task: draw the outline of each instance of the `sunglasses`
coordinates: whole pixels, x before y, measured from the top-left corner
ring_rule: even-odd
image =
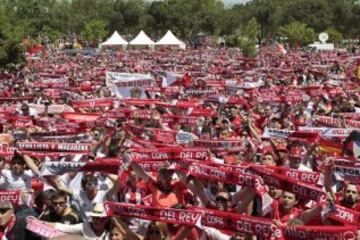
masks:
[[[229,199],[219,196],[217,196],[216,199],[217,202],[223,202],[227,203],[229,200]]]
[[[88,187],[96,187],[98,185],[97,181],[92,181],[94,182],[87,182],[85,186]]]
[[[51,203],[55,206],[63,206],[67,203],[64,201],[60,202],[53,202]]]
[[[0,214],[4,214],[8,212],[10,209],[11,208],[3,208],[1,209],[0,210]]]

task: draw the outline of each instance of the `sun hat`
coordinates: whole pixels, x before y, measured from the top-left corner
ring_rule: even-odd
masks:
[[[86,216],[89,217],[98,217],[103,218],[101,217],[106,217],[108,216],[104,206],[104,204],[99,203],[95,203],[93,208],[91,212],[86,212]]]

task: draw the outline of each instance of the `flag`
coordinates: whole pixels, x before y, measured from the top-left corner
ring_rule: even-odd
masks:
[[[162,87],[169,86],[177,86],[181,85],[183,79],[183,75],[182,77],[181,74],[174,72],[170,72],[166,71],[165,74],[165,79],[163,79],[162,86]]]
[[[284,48],[282,44],[278,43],[276,43],[276,52],[278,52],[284,54],[284,55],[288,53],[287,52],[285,48]]]
[[[345,140],[343,144],[342,153],[346,155],[350,155],[352,154],[356,160],[360,160],[360,132],[353,130],[350,134]]]
[[[324,139],[320,137],[319,144],[319,149],[322,153],[329,154],[335,154],[333,153],[341,154],[342,152],[342,145],[339,143],[334,142]]]

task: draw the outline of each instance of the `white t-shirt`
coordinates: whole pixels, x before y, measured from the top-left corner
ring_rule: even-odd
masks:
[[[4,186],[5,190],[11,191],[22,190],[27,190],[31,189],[31,181],[34,176],[33,172],[30,170],[25,170],[22,175],[15,175],[11,170],[4,169],[0,171],[4,179]]]
[[[104,174],[99,174],[97,175],[98,177],[98,186],[101,191],[106,191],[112,188],[114,184],[113,183],[108,177],[103,175]]]
[[[85,239],[90,240],[108,240],[109,238],[107,231],[104,231],[101,236],[96,236],[96,235],[92,229],[89,222],[85,222],[85,223],[70,225],[58,223],[55,224],[55,229],[68,234],[77,235],[83,236]]]
[[[230,240],[231,238],[231,236],[224,233],[223,233],[217,229],[209,227],[203,227],[203,233],[200,238],[200,240],[206,239],[217,240]]]
[[[313,172],[313,170],[309,167],[303,164],[300,164],[300,167],[297,169],[300,171]]]
[[[6,185],[5,184],[5,180],[3,176],[0,176],[0,189],[3,190],[4,190]]]
[[[75,201],[79,204],[80,212],[81,215],[83,219],[88,219],[85,213],[88,212],[92,211],[93,207],[95,203],[104,203],[106,199],[106,191],[98,191],[98,192],[94,199],[90,200],[88,199],[86,191],[82,190],[76,191],[74,191],[74,193],[72,197],[74,201]]]
[[[59,178],[59,182],[63,184],[66,188],[73,190],[75,192],[80,190],[81,188],[81,181],[83,177],[83,172],[79,172],[72,178],[70,178],[69,173],[66,173],[60,176]]]

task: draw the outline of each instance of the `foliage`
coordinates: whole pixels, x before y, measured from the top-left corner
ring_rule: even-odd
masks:
[[[106,24],[104,21],[100,20],[91,20],[91,21],[85,24],[84,29],[81,33],[82,39],[85,40],[95,41],[96,40],[102,39],[107,35],[107,31],[105,30]]]
[[[315,37],[315,30],[309,27],[304,23],[297,22],[293,22],[291,23],[286,25],[282,27],[280,27],[279,33],[283,36],[287,38],[292,45],[300,44],[301,45],[305,45],[310,43],[314,41]]]
[[[226,46],[231,47],[239,46],[240,42],[239,43],[239,39],[237,35],[231,35],[227,37],[226,40]]]
[[[249,39],[245,38],[241,38],[239,41],[239,45],[241,49],[243,54],[245,57],[249,57],[253,58],[256,57],[257,53],[256,47],[254,42]]]
[[[328,42],[336,43],[340,43],[343,38],[342,34],[334,29],[333,28],[329,28],[324,31],[325,32],[329,35],[329,39]]]
[[[239,45],[245,57],[255,57],[256,55],[256,48],[255,46],[257,43],[260,32],[260,27],[255,18],[252,18],[244,28],[242,29],[240,38],[239,43]]]
[[[252,41],[257,41],[258,38],[260,33],[260,27],[256,19],[254,18],[253,17],[243,29],[243,32],[242,30],[241,35],[247,38]]]
[[[55,41],[60,36],[68,36],[74,33],[83,33],[86,39],[97,39],[104,36],[103,30],[110,34],[116,29],[122,34],[129,34],[134,36],[143,28],[153,39],[159,39],[169,28],[180,38],[188,40],[197,33],[201,31],[208,35],[227,35],[228,46],[239,44],[244,35],[253,39],[255,35],[259,42],[276,39],[278,32],[284,34],[284,30],[291,26],[289,23],[298,22],[300,27],[306,25],[304,35],[292,34],[291,41],[306,44],[313,38],[311,29],[318,33],[331,29],[330,37],[336,42],[341,35],[346,38],[357,38],[360,34],[359,24],[360,20],[360,0],[252,0],[244,4],[235,5],[230,8],[225,8],[223,2],[219,0],[166,0],[160,1],[138,0],[0,0],[0,40],[9,39],[20,42],[23,37],[31,36],[41,42],[41,37],[47,35],[51,42]],[[251,26],[250,22],[254,22],[253,17],[258,24],[255,28]],[[6,44],[1,46],[0,55],[4,56],[4,48]],[[253,34],[247,32],[247,27],[251,29],[256,29]],[[101,31],[95,32],[97,25]],[[243,39],[242,45],[246,45]]]
[[[14,35],[19,27],[12,28],[8,17],[6,14],[5,8],[0,5],[0,69],[8,68],[13,64],[23,63],[25,59],[24,58],[24,50],[21,46],[19,42],[19,38],[15,38]]]

